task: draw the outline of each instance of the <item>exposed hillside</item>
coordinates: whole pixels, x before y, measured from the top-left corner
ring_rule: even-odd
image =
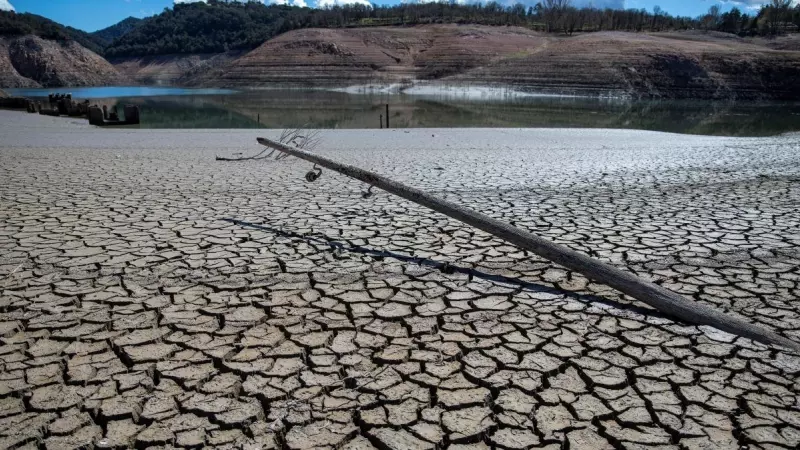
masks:
[[[263,86],[277,83],[304,86],[339,86],[372,82],[396,82],[439,78],[488,64],[500,57],[532,52],[548,39],[541,34],[521,28],[440,25],[434,26],[366,28],[360,29],[312,29],[291,31],[271,40],[222,69],[194,78],[194,84],[233,86]]]
[[[148,85],[179,85],[186,84],[191,78],[226,65],[244,53],[240,51],[232,51],[227,53],[211,54],[180,55],[164,55],[137,57],[129,57],[109,58],[111,62],[119,72],[137,83]]]
[[[89,34],[81,30],[66,26],[60,24],[44,17],[28,13],[18,14],[14,12],[6,11],[0,11],[0,37],[33,35],[50,40],[74,40],[84,47],[98,54],[102,54],[104,50],[104,46]]]
[[[767,26],[766,16],[772,17],[791,26],[800,25],[800,7],[782,9],[777,15],[765,14],[769,6],[753,15],[744,14],[735,8],[725,13],[694,18],[672,16],[663,12],[655,13],[633,9],[573,8],[566,2],[543,2],[538,7],[529,7],[511,2],[504,6],[497,2],[417,2],[368,7],[359,4],[318,9],[293,7],[285,5],[267,5],[259,1],[209,1],[179,4],[141,22],[132,30],[109,45],[105,53],[109,56],[142,56],[172,54],[219,53],[231,50],[251,50],[271,38],[288,31],[307,28],[341,28],[383,26],[407,26],[441,24],[519,26],[538,31],[566,33],[605,31],[657,31],[695,29],[708,29],[744,34],[775,33],[775,28]]]
[[[83,47],[75,41],[62,41],[46,40],[36,36],[29,35],[20,37],[0,37],[0,87],[41,87],[74,86],[96,86],[120,84],[127,80],[113,66],[100,56]]]
[[[441,25],[406,28],[330,29],[295,30],[273,39],[225,67],[193,77],[190,84],[239,87],[285,84],[303,86],[331,86],[435,80],[450,83],[511,85],[523,90],[564,94],[609,95],[676,98],[759,98],[800,99],[800,52],[770,49],[758,43],[726,35],[689,33],[641,34],[609,32],[589,33],[572,37],[538,33],[522,28]]]
[[[684,33],[672,33],[655,35],[607,32],[588,34],[571,38],[562,37],[548,39],[547,45],[530,54],[500,60],[489,65],[459,74],[448,81],[481,81],[487,83],[504,83],[539,92],[594,95],[603,94],[649,97],[679,98],[800,99],[800,52],[772,50],[752,42],[727,35]]]
[[[143,21],[141,19],[133,17],[129,17],[116,24],[106,28],[90,33],[93,39],[105,48],[110,45],[113,41],[127,34],[139,25]]]

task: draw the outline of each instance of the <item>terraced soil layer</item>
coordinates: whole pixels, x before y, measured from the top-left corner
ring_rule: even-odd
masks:
[[[283,85],[308,86],[342,86],[372,83],[399,83],[423,80],[435,80],[447,83],[510,85],[523,90],[561,94],[600,95],[677,98],[743,98],[788,99],[800,98],[800,53],[791,45],[779,46],[717,34],[678,33],[646,34],[603,32],[569,37],[536,33],[522,28],[442,25],[403,28],[315,29],[297,30],[281,35],[233,62],[187,80],[192,85],[247,87]]]

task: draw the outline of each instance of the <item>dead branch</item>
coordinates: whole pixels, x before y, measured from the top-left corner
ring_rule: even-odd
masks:
[[[293,129],[284,129],[281,134],[278,141],[285,144],[310,151],[312,151],[317,147],[321,140],[319,130],[308,130],[299,128]],[[271,158],[276,151],[275,149],[266,148],[254,155],[243,157],[240,153],[236,153],[231,157],[215,156],[216,161],[234,162],[243,161],[263,160]],[[290,155],[279,151],[274,160],[281,160],[286,158]]]

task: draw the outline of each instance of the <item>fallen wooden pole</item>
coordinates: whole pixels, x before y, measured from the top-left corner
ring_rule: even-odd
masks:
[[[750,323],[707,306],[685,298],[681,295],[602,262],[475,211],[436,197],[419,190],[366,170],[336,162],[283,143],[263,138],[257,138],[258,143],[329,169],[379,188],[477,228],[567,268],[582,274],[590,279],[610,286],[625,294],[650,305],[662,312],[690,323],[712,326],[723,331],[752,339],[767,344],[779,345],[800,352],[800,344],[758,325]]]

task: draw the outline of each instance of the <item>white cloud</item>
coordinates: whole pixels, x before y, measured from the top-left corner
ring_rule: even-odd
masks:
[[[335,6],[354,5],[361,5],[369,7],[372,7],[372,3],[367,0],[317,0],[316,5],[317,8],[330,8]]]
[[[15,9],[8,0],[0,0],[0,10],[7,11],[15,11]]]
[[[731,5],[731,7],[735,7],[750,13],[756,12],[760,10],[763,5],[768,5],[772,2],[768,0],[719,0],[718,3],[724,5]],[[800,5],[800,0],[794,0],[790,3],[794,6]]]
[[[733,7],[737,7],[741,9],[747,9],[756,10],[760,9],[763,4],[768,3],[763,0],[721,0],[717,3],[722,4],[729,4]]]
[[[263,3],[269,5],[289,5],[301,7],[307,7],[307,4],[305,0],[258,0]],[[189,3],[200,2],[207,3],[207,0],[174,0],[174,4]],[[238,1],[243,2],[250,1],[252,0],[230,0],[233,1]]]
[[[626,5],[625,0],[572,0],[571,5],[578,8],[591,7],[601,9],[609,8],[612,9],[625,9]],[[510,7],[518,3],[528,7],[532,7],[543,0],[494,0],[501,5]],[[449,2],[449,0],[401,0],[402,3],[424,3]],[[479,3],[486,4],[493,0],[455,0],[459,4],[475,4]]]
[[[258,0],[263,3],[269,5],[290,5],[300,7],[306,7],[308,6],[305,0]],[[200,2],[207,3],[207,0],[174,0],[174,4],[179,4]],[[245,2],[251,0],[230,0],[235,1]],[[353,3],[360,3],[360,1],[353,1]],[[342,4],[344,3],[339,3],[337,0],[337,4]]]

